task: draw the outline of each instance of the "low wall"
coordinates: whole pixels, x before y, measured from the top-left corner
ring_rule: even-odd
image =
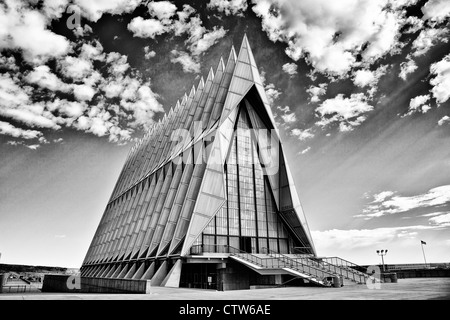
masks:
[[[450,277],[450,269],[424,269],[420,270],[399,270],[395,271],[397,274],[399,279],[414,278],[430,278],[437,277],[441,278],[446,277]]]
[[[134,293],[145,294],[150,293],[150,280],[144,280],[122,279],[98,278],[84,277],[63,275],[45,275],[43,283],[42,292],[74,293]]]

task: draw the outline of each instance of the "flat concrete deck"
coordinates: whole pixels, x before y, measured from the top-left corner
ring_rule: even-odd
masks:
[[[355,285],[336,288],[298,287],[244,290],[221,292],[211,290],[153,287],[151,294],[78,294],[30,293],[12,294],[6,293],[0,294],[0,300],[450,300],[450,278],[417,278],[413,279],[399,279],[397,283],[391,283],[381,284],[381,289],[370,289],[365,285]]]

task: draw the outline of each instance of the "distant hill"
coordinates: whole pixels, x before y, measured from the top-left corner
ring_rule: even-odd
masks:
[[[65,273],[69,271],[69,272],[73,269],[64,268],[60,267],[38,266],[20,265],[0,264],[0,273],[6,273],[11,272],[22,273],[26,272],[33,273]]]

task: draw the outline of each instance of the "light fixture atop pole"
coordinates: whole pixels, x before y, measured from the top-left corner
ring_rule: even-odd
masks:
[[[384,256],[387,254],[388,250],[376,250],[377,253],[380,257],[381,255],[382,260],[383,272],[385,271]]]

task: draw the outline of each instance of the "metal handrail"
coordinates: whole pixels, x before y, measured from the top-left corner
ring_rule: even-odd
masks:
[[[320,258],[323,260],[331,260],[331,263],[338,266],[343,266],[351,268],[361,273],[365,274],[364,270],[364,268],[356,264],[341,258],[337,257],[326,257],[324,258]],[[335,261],[335,263],[332,262]]]
[[[355,269],[359,267],[355,264],[343,259],[336,257],[332,257],[330,258],[320,258],[318,263],[323,265],[324,267],[329,269],[346,278],[355,281],[353,282],[365,283],[369,275],[366,274]]]
[[[327,277],[341,276],[359,283],[364,283],[369,276],[355,269],[357,265],[343,259],[337,257],[327,258],[321,258],[320,261],[304,256],[296,258],[292,258],[285,255],[266,248],[261,248],[271,257],[259,257],[255,255],[227,245],[196,245],[191,248],[191,254],[193,255],[207,252],[212,253],[226,253],[232,255],[237,255],[241,258],[258,266],[269,269],[290,268],[316,278],[317,281],[320,281]]]
[[[191,248],[191,254],[198,254],[206,252],[211,253],[227,253],[233,255],[239,255],[239,257],[261,267],[266,268],[273,269],[280,268],[278,259],[272,258],[268,258],[270,257],[264,258],[258,257],[253,254],[244,251],[227,245],[196,245]]]
[[[350,272],[353,276],[353,280],[356,281],[355,277],[357,276],[359,279],[359,283],[363,283],[371,276],[359,270],[363,269],[363,268],[353,263],[341,258],[337,257],[331,257],[327,258],[321,258],[322,262],[327,264],[336,266],[340,269],[344,271],[345,270],[349,279],[348,275]]]
[[[267,254],[275,257],[279,259],[285,263],[285,267],[291,268],[297,271],[316,277],[316,281],[320,281],[327,277],[335,276],[329,272],[320,269],[303,262],[305,260],[301,258],[299,259],[293,259],[283,254],[275,252],[266,248],[262,248],[267,250]]]

